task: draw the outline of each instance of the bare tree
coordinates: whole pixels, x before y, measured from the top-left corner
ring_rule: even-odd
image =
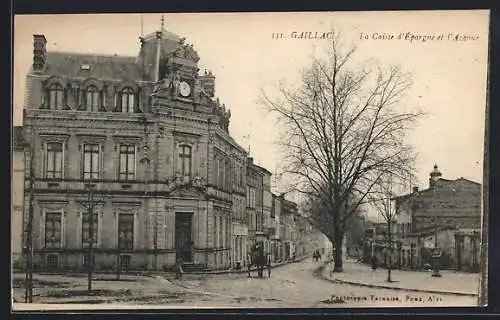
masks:
[[[303,71],[300,83],[296,88],[279,84],[277,97],[271,97],[265,90],[261,90],[262,102],[267,110],[277,115],[277,120],[283,129],[279,143],[283,150],[283,172],[292,178],[297,191],[317,198],[326,210],[321,214],[310,215],[316,225],[335,245],[335,271],[342,271],[342,244],[346,221],[361,206],[368,201],[374,185],[379,177],[390,171],[397,175],[405,175],[407,166],[414,158],[411,147],[405,143],[405,135],[412,124],[423,113],[402,111],[399,104],[411,86],[411,75],[396,66],[385,68],[380,65],[371,66],[367,62],[360,64],[353,59],[356,47],[344,50],[338,34],[329,45],[327,58],[314,58],[311,67]]]
[[[380,178],[378,183],[374,187],[374,192],[369,196],[373,200],[372,205],[376,210],[376,211],[383,219],[387,225],[387,231],[385,235],[387,262],[387,267],[388,273],[386,282],[392,282],[391,276],[392,264],[393,242],[393,230],[396,223],[396,218],[399,212],[399,207],[392,201],[395,196],[393,189],[395,184],[390,173],[388,176],[382,177]]]

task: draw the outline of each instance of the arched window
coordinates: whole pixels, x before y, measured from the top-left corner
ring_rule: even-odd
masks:
[[[49,108],[52,109],[62,109],[63,103],[64,92],[63,87],[59,84],[53,84],[49,89]]]
[[[87,88],[86,95],[86,102],[87,110],[90,111],[99,111],[99,90],[94,86],[90,86]]]
[[[135,112],[134,108],[135,102],[135,95],[134,91],[130,88],[126,88],[121,91],[121,112],[124,113],[133,113]]]

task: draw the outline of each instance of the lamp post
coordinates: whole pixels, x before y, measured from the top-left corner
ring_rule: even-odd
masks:
[[[34,172],[34,150],[33,148],[34,144],[33,131],[32,133],[32,139],[31,145],[26,145],[25,154],[25,160],[29,158],[29,204],[28,219],[26,227],[25,242],[26,267],[25,288],[25,303],[33,303],[33,234],[34,200],[34,189],[35,185]],[[26,155],[29,154],[29,157]]]
[[[94,186],[90,181],[86,186],[88,196],[87,203],[88,216],[89,226],[88,249],[87,268],[88,266],[88,293],[90,294],[92,291],[92,276],[94,265],[94,229],[93,231],[94,225],[94,220],[95,210],[94,210],[97,205],[94,201],[94,197],[93,190]]]
[[[142,119],[144,126],[144,139],[145,143],[143,147],[143,151],[144,155],[140,162],[145,167],[144,176],[144,197],[145,201],[144,206],[149,214],[149,195],[150,173],[150,160],[149,153],[150,149],[149,144],[148,120],[145,115]],[[155,271],[157,268],[157,237],[158,229],[157,213],[155,207],[154,214],[153,242],[153,260],[152,267]]]
[[[433,270],[431,276],[434,277],[441,277],[441,275],[439,269],[439,262],[441,255],[441,251],[438,247],[438,232],[437,217],[436,215],[434,222],[435,227],[434,238],[434,246],[432,254],[433,264]],[[434,193],[434,203],[436,203],[436,190],[437,186],[434,186],[433,195]]]

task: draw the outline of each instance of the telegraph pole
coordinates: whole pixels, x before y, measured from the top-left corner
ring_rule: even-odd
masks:
[[[27,150],[24,150],[30,153],[29,160],[29,184],[30,182],[29,191],[29,204],[28,219],[26,229],[26,239],[25,250],[26,258],[25,297],[25,303],[33,303],[33,228],[34,206],[34,189],[35,185],[34,172],[34,141],[33,126],[31,129],[31,143],[27,145]],[[25,157],[26,160],[29,157]]]
[[[94,264],[94,260],[93,258],[94,254],[93,245],[94,239],[93,241],[94,234],[93,230],[94,222],[94,208],[96,205],[94,202],[92,189],[93,187],[90,182],[88,185],[87,183],[88,195],[88,205],[87,210],[88,208],[89,230],[89,237],[88,242],[89,246],[87,263],[88,265],[88,293],[90,294],[92,291],[92,276]]]
[[[94,210],[97,204],[94,200],[94,195],[93,190],[94,186],[92,183],[92,173],[91,171],[89,181],[84,185],[87,190],[87,202],[86,207],[88,215],[89,232],[88,243],[87,269],[88,273],[88,293],[90,294],[92,291],[92,277],[94,266],[94,229],[93,229],[95,221],[94,220],[95,210]]]

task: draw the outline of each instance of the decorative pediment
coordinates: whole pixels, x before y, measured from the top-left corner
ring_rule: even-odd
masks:
[[[138,84],[131,80],[126,79],[128,80],[125,80],[116,85],[116,91],[119,92],[126,88],[130,88],[134,90],[134,92],[137,92],[139,89]]]
[[[139,136],[125,135],[120,135],[116,134],[112,136],[114,143],[126,143],[137,144],[143,140],[143,137]]]
[[[103,81],[93,77],[90,77],[83,81],[82,86],[82,88],[87,88],[90,86],[94,86],[99,90],[103,90],[104,86],[104,82]]]
[[[85,134],[76,134],[76,136],[80,143],[82,142],[91,143],[102,143],[106,140],[106,136],[104,135]]]
[[[191,186],[179,186],[172,190],[169,195],[170,197],[189,198],[203,198],[205,194],[200,188],[198,188]]]
[[[174,53],[174,57],[179,58],[185,59],[193,62],[196,63],[200,60],[198,53],[194,50],[193,45],[181,44],[178,48],[174,50],[173,55]]]
[[[48,88],[55,84],[58,84],[64,87],[65,87],[67,83],[66,79],[65,79],[58,75],[54,75],[48,78],[43,82],[43,86],[46,88]]]
[[[167,190],[171,196],[176,197],[190,197],[199,198],[203,197],[206,193],[206,184],[204,180],[201,176],[196,176],[191,179],[187,176],[185,177],[177,176],[174,180],[169,183]]]
[[[117,202],[113,201],[112,204],[113,208],[113,212],[115,215],[118,214],[122,213],[127,214],[137,214],[138,210],[142,207],[140,202]]]

